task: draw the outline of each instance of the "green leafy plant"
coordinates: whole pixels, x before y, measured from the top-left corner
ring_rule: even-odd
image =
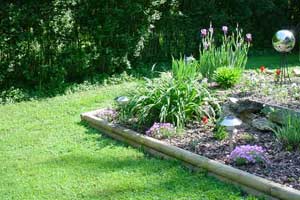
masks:
[[[289,149],[295,149],[300,147],[300,118],[297,116],[289,114],[286,119],[283,125],[283,126],[275,128],[274,132],[279,140]]]
[[[216,126],[214,130],[214,138],[221,141],[226,139],[227,137],[228,139],[228,132],[227,132],[225,127],[223,126]]]
[[[225,88],[229,88],[233,86],[238,83],[241,77],[242,73],[241,69],[237,68],[225,67],[219,67],[215,72],[213,76],[213,78],[221,87]]]
[[[162,73],[160,78],[158,78],[151,80],[146,78],[146,83],[139,87],[136,92],[132,96],[130,102],[125,106],[121,107],[121,112],[125,116],[125,120],[131,118],[136,118],[139,124],[149,126],[156,122],[169,122],[180,128],[184,127],[186,123],[192,120],[200,120],[203,115],[213,118],[216,114],[216,110],[220,109],[218,104],[207,89],[202,85],[201,85],[196,77],[197,73],[193,68],[193,64],[186,63],[182,60],[173,60],[172,73]]]
[[[185,59],[181,58],[178,60],[172,58],[172,75],[174,79],[176,79],[177,82],[183,82],[189,80],[193,80],[200,79],[201,77],[201,76],[197,71],[197,67],[198,63],[195,61],[189,62]]]
[[[253,135],[249,133],[246,132],[240,135],[240,139],[248,143],[254,142],[255,140],[255,139],[254,135]]]
[[[13,103],[22,101],[27,100],[31,99],[30,98],[29,94],[24,91],[24,90],[17,88],[11,87],[10,89],[0,92],[0,104],[9,103]]]

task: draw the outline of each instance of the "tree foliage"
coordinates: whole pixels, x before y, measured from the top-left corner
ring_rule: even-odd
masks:
[[[0,87],[5,88],[13,86],[21,86],[44,88],[56,87],[65,82],[74,81],[79,82],[98,73],[113,73],[135,66],[135,62],[159,61],[165,59],[170,59],[171,55],[177,56],[181,53],[191,53],[198,54],[199,34],[199,27],[207,27],[211,20],[216,28],[224,24],[234,28],[238,21],[248,32],[252,32],[255,38],[254,43],[255,47],[260,48],[270,47],[270,39],[275,30],[287,25],[291,15],[296,16],[299,10],[289,8],[287,0],[200,0],[124,0],[120,1],[114,0],[52,0],[36,1],[32,0],[22,1],[7,0],[1,3],[0,12]]]

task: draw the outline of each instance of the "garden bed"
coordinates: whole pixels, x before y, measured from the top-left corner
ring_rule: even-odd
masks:
[[[275,82],[276,78],[276,70],[269,70],[263,73],[256,71],[250,71],[244,72],[241,81],[234,88],[227,90],[217,90],[218,94],[226,96],[236,97],[240,99],[249,99],[272,105],[282,106],[288,108],[295,110],[300,110],[300,77],[294,76],[291,77],[291,83],[280,84]]]
[[[159,152],[172,158],[178,159],[193,166],[205,169],[221,178],[237,184],[243,188],[250,188],[254,194],[261,193],[270,197],[282,199],[300,199],[300,191],[284,185],[291,186],[299,189],[299,185],[295,179],[300,175],[295,166],[300,164],[291,161],[300,159],[299,155],[292,155],[288,152],[282,152],[276,143],[272,142],[274,138],[270,133],[261,134],[254,132],[246,127],[242,127],[239,131],[247,131],[255,136],[253,141],[258,141],[260,145],[268,147],[268,156],[270,163],[266,166],[253,165],[249,167],[239,167],[242,171],[231,167],[227,165],[227,157],[230,152],[228,142],[219,142],[212,138],[212,133],[208,128],[198,124],[192,125],[185,135],[180,137],[174,137],[171,139],[165,139],[161,141],[137,133],[121,126],[116,124],[108,123],[97,117],[98,111],[82,114],[82,119],[88,122],[92,126],[117,139],[138,147],[142,146],[151,151]],[[285,183],[286,180],[282,174],[286,174],[287,169],[295,169],[292,174],[293,180]],[[238,144],[244,144],[244,139],[235,136],[234,141]],[[259,176],[254,176],[244,171],[247,171]],[[262,178],[266,178],[273,181],[268,181]],[[216,161],[205,158],[207,157],[216,160]],[[284,183],[285,185],[279,184],[274,182]],[[192,153],[193,152],[198,153],[199,155]],[[259,141],[263,137],[264,139]]]
[[[200,124],[196,124],[189,126],[184,135],[162,140],[168,143],[187,150],[232,166],[259,176],[296,189],[300,189],[300,152],[298,151],[293,152],[285,150],[281,144],[277,140],[273,132],[265,132],[259,131],[252,127],[246,124],[242,125],[238,130],[238,133],[233,136],[234,146],[249,145],[257,145],[266,150],[266,155],[268,162],[264,164],[236,165],[231,163],[229,157],[232,150],[230,149],[229,140],[217,141],[213,132],[213,127],[205,127]]]
[[[156,138],[169,144],[209,158],[240,169],[267,179],[296,189],[300,189],[300,151],[288,151],[277,139],[273,132],[269,131],[261,131],[251,125],[251,123],[244,123],[238,128],[238,132],[233,135],[233,143],[235,147],[243,145],[257,145],[261,147],[266,151],[265,153],[267,161],[266,163],[261,163],[237,166],[230,161],[229,156],[232,150],[230,148],[229,139],[218,140],[215,136],[214,131],[215,126],[212,122],[204,126],[202,122],[196,123],[187,125],[184,134],[177,135],[166,138]],[[122,126],[144,133],[146,129],[135,129],[131,124],[121,124]],[[252,103],[261,104],[251,100],[247,101],[248,105]],[[262,107],[267,105],[261,105]]]

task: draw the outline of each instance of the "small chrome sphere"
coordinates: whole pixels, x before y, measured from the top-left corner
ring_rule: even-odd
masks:
[[[295,44],[295,38],[292,32],[288,30],[281,30],[277,32],[276,33],[272,40],[273,47],[279,52],[286,53],[284,52],[289,52],[294,48]]]

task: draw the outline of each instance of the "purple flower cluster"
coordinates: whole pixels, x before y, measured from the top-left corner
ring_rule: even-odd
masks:
[[[146,131],[146,135],[153,137],[162,138],[167,135],[174,133],[175,133],[176,130],[174,126],[170,123],[156,123],[156,121],[150,129]]]
[[[110,121],[114,121],[112,120],[116,119],[117,115],[117,111],[116,110],[107,108],[108,109],[104,109],[98,112],[96,116],[104,120]]]
[[[229,159],[237,164],[241,164],[239,165],[246,164],[251,164],[263,162],[266,162],[265,152],[262,147],[255,145],[254,146],[248,145],[241,145],[243,146],[236,147],[231,153],[229,157]]]

